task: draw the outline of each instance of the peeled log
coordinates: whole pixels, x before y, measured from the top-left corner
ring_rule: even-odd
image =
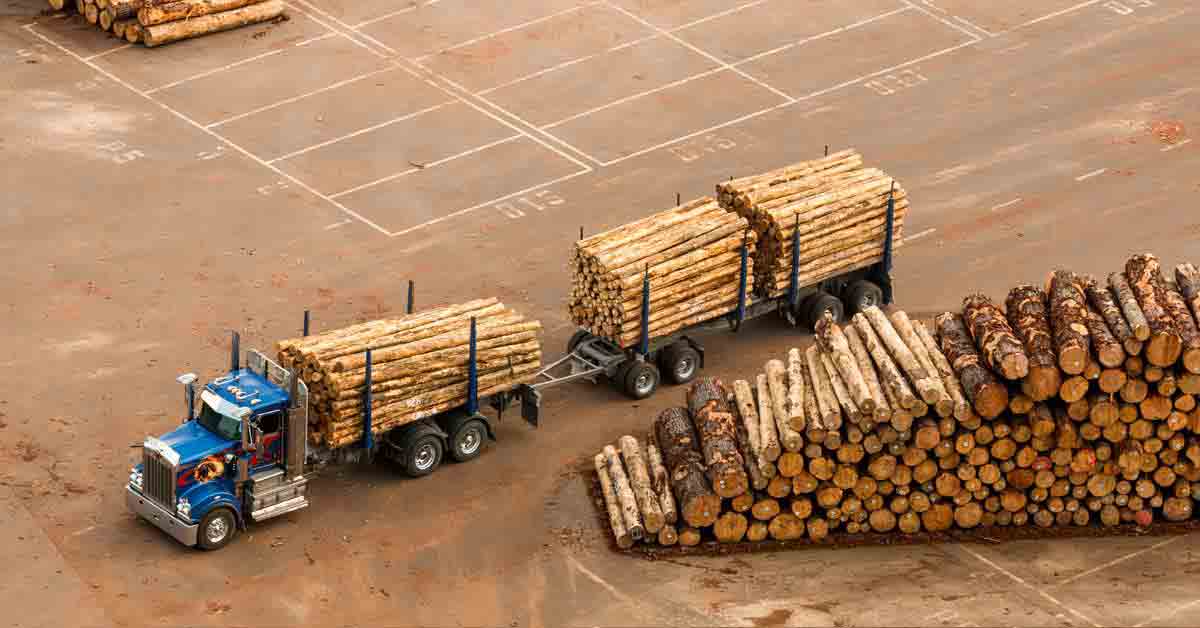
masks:
[[[147,47],[153,47],[181,40],[271,20],[281,15],[284,9],[283,0],[267,0],[261,3],[191,19],[175,21],[141,28],[141,38]]]
[[[923,401],[928,404],[935,404],[941,397],[938,387],[912,352],[900,337],[884,313],[876,305],[864,309],[862,313],[869,322],[874,331],[886,347],[889,354],[906,374]]]
[[[705,377],[698,380],[691,385],[687,394],[688,407],[699,436],[708,478],[715,493],[721,498],[731,498],[747,492],[749,485],[742,458],[737,447],[735,421],[726,400],[728,395],[719,379]]]
[[[1109,329],[1128,355],[1132,356],[1141,354],[1143,343],[1135,336],[1120,306],[1114,298],[1111,289],[1101,284],[1092,276],[1084,276],[1082,279],[1085,293],[1090,304],[1104,319]]]
[[[720,543],[733,543],[740,542],[744,537],[748,529],[749,523],[745,516],[735,512],[726,512],[718,518],[713,527],[714,535]]]
[[[863,415],[850,395],[840,375],[827,354],[822,351],[817,351],[818,358],[829,379],[836,398],[844,414],[852,424],[857,425],[862,419]]]
[[[973,411],[970,404],[966,398],[962,385],[949,362],[943,353],[933,335],[922,321],[916,321],[913,326],[919,338],[924,345],[937,373],[941,376],[944,387],[949,394],[954,405],[953,416],[960,421],[965,421],[971,418]]]
[[[788,401],[787,370],[782,361],[774,359],[768,361],[764,366],[769,399],[781,444],[784,450],[790,452],[799,452],[803,446],[802,434],[792,427]]]
[[[894,361],[867,318],[860,313],[852,317],[852,322],[869,354],[876,365],[881,384],[897,402],[892,411],[911,410],[916,406],[918,401],[912,389]]]
[[[755,490],[761,491],[767,488],[770,478],[763,473],[750,447],[748,432],[739,417],[735,415],[735,431],[738,448],[743,460],[750,486]],[[736,411],[736,405],[731,395],[730,404]]]
[[[810,428],[824,430],[837,430],[842,423],[838,400],[835,395],[831,381],[820,359],[819,352],[819,347],[813,344],[805,352],[806,364],[814,390],[815,401],[819,411],[819,417],[809,417]]]
[[[798,432],[803,432],[806,428],[807,419],[805,403],[806,385],[804,374],[806,367],[799,348],[791,348],[788,353],[787,372],[788,377],[787,386],[787,407],[789,414],[789,425]]]
[[[635,438],[629,435],[618,438],[618,443],[628,476],[629,483],[633,491],[646,533],[656,535],[666,523],[660,504],[658,496],[653,489],[648,467],[639,443]]]
[[[136,11],[139,22],[145,26],[153,26],[177,20],[190,19],[243,7],[259,2],[261,0],[182,0],[163,4],[153,4],[143,7],[133,7],[131,14]]]
[[[1173,365],[1178,359],[1182,351],[1182,340],[1174,320],[1165,308],[1165,294],[1158,259],[1152,254],[1138,254],[1126,261],[1125,275],[1150,328],[1150,337],[1144,348],[1144,353],[1150,364],[1163,368]]]
[[[989,367],[994,371],[1010,381],[1020,380],[1028,374],[1029,360],[1021,341],[1017,339],[1003,313],[987,296],[980,294],[967,295],[963,302],[963,321]]]
[[[827,311],[825,316],[817,322],[815,332],[820,347],[829,357],[854,403],[864,415],[873,416],[875,408],[875,401],[851,350],[847,339],[840,326],[839,327]]]
[[[620,548],[625,549],[632,547],[634,540],[625,525],[621,509],[613,487],[611,477],[608,471],[608,463],[604,453],[598,453],[594,458],[594,463],[609,518],[610,526],[617,544]]]
[[[874,419],[878,422],[887,422],[891,419],[892,409],[878,377],[877,372],[869,353],[859,334],[858,329],[851,325],[843,329],[849,347],[856,361],[870,392],[875,404]],[[950,371],[952,377],[954,372]]]
[[[971,401],[976,412],[985,419],[995,418],[1007,408],[1009,399],[1007,388],[995,378],[990,371],[981,365],[980,358],[961,318],[953,313],[944,313],[935,318],[935,322],[942,350],[957,374],[968,397]]]
[[[637,502],[617,450],[612,445],[608,445],[603,448],[602,452],[608,464],[608,471],[621,511],[626,530],[636,540],[641,540],[644,536],[645,529],[639,515]]]
[[[805,533],[805,521],[800,519],[791,513],[783,513],[776,516],[768,525],[768,530],[771,537],[776,540],[795,540],[803,537]],[[815,541],[818,537],[823,538],[822,534],[818,533],[813,535]],[[824,520],[813,520],[812,524],[824,523]]]
[[[698,528],[712,525],[720,514],[721,500],[711,489],[705,477],[705,467],[694,428],[684,408],[669,408],[660,414],[654,424],[656,441],[662,451],[678,511],[689,527]],[[680,537],[682,543],[683,534],[681,530]]]
[[[948,392],[937,368],[925,347],[924,343],[918,335],[912,322],[904,311],[898,310],[893,312],[890,318],[894,328],[924,369],[940,397],[933,404],[936,413],[942,418],[954,415],[954,401]]]
[[[743,456],[748,467],[755,467],[760,475],[768,480],[776,474],[775,463],[766,460],[763,455],[760,440],[760,429],[758,416],[752,392],[748,382],[738,379],[734,384],[734,398],[730,401],[737,414],[736,419],[740,419],[738,430],[739,443],[743,450]]]
[[[665,522],[669,527],[677,523],[678,515],[674,499],[671,491],[667,472],[660,451],[655,444],[652,442],[647,444],[647,457],[650,468],[652,487],[658,498]]]
[[[1040,288],[1025,284],[1012,289],[1007,298],[1006,305],[1008,321],[1025,346],[1029,361],[1029,372],[1025,379],[1027,394],[1035,401],[1043,401],[1057,395],[1061,382],[1061,376],[1055,357],[1054,346],[1047,308],[1047,296]]]

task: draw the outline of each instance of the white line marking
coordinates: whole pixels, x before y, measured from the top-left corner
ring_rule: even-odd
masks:
[[[1174,150],[1190,143],[1194,140],[1188,138],[1171,145],[1164,147],[1159,151],[1164,152],[1168,152]]]
[[[605,0],[593,0],[588,3],[576,6],[534,19],[449,46],[411,60],[420,63],[425,61],[432,57],[511,32],[544,22],[565,15],[582,11],[597,5],[603,4]]]
[[[393,237],[402,235],[457,217],[511,198],[524,195],[537,189],[554,185],[577,177],[592,172],[591,167],[550,181],[542,183],[499,197],[490,200],[425,222],[390,234]]]
[[[96,64],[85,60],[77,54],[38,32],[31,27],[27,27],[26,30],[116,83],[140,96],[202,132],[216,139],[272,172],[334,206],[344,213],[362,222],[383,234],[388,234],[387,230],[316,190],[302,181],[269,164],[254,154],[238,145],[219,133],[206,128],[201,124],[137,88]]]
[[[1200,604],[1200,599],[1197,599],[1179,606],[1165,614],[1159,615],[1134,625],[1134,628],[1142,628],[1148,625],[1174,616],[1187,609]]]
[[[906,244],[917,240],[923,238],[936,232],[936,228],[929,228],[922,231],[912,235],[903,238],[903,242]]]
[[[857,22],[822,33],[804,38],[772,49],[749,56],[734,63],[734,65],[741,65],[800,46],[858,28],[869,24],[913,9],[911,6],[906,6],[861,20]]]
[[[1101,168],[1096,170],[1079,176],[1074,179],[1078,182],[1081,182],[1094,177],[1099,176],[1107,172],[1107,168]]]
[[[603,0],[605,5],[619,12],[636,21],[644,26],[653,30],[715,63],[721,64],[722,68],[732,71],[762,88],[772,92],[787,102],[795,102],[795,98],[790,95],[739,69],[717,57],[686,41],[672,33],[662,28],[657,26],[621,7],[607,0]]]
[[[572,115],[540,127],[542,129],[551,129],[573,121],[628,102],[691,82],[726,70],[722,67],[716,67],[709,70],[653,88],[642,91]]]
[[[1019,203],[1024,199],[1018,198],[1013,200],[1000,204],[993,206],[990,211],[995,212]]]
[[[365,43],[337,29],[322,21],[312,14],[291,4],[285,4],[285,6],[303,15],[312,21],[335,34],[348,40],[355,45],[364,49],[376,56],[382,58],[386,58],[389,56],[369,46]],[[314,12],[319,13],[336,21],[344,27],[349,28],[343,23],[305,0],[296,0],[309,8]],[[394,53],[389,47],[388,51]]]
[[[346,79],[318,89],[293,97],[281,100],[274,103],[209,124],[206,128],[215,128],[231,122],[292,103],[325,92],[330,91],[379,74],[394,71],[397,67],[389,66]]]
[[[469,149],[453,155],[390,175],[329,195],[334,199],[372,187],[428,169],[502,145],[524,137],[524,134],[516,134],[487,144]]]
[[[1006,34],[1016,30],[1030,26],[1064,15],[1071,13],[1096,4],[1104,0],[1087,0],[1087,1],[1065,9],[1040,17],[1018,25],[1001,32],[998,35]]]
[[[270,164],[289,159],[355,137],[386,127],[393,124],[415,118],[437,110],[449,105],[457,103],[459,101],[446,101],[417,111],[408,113],[401,116],[330,139],[286,154],[266,161]]]
[[[575,558],[569,554],[564,553],[563,555],[567,562],[573,567],[588,578],[606,590],[620,601],[632,607],[636,608],[640,607],[639,603],[634,599],[618,590],[612,585],[585,567]]]
[[[1035,592],[1040,596],[1057,606],[1067,611],[1078,618],[1096,628],[1100,628],[1100,625],[1081,613],[1067,606],[1049,594],[1001,567],[997,564],[972,550],[964,545],[958,545],[962,550],[1019,584]]]
[[[549,67],[488,88],[474,93],[478,96],[485,95],[553,72],[627,48],[642,44],[652,40],[658,39],[662,36],[657,33],[629,41],[609,48],[600,52],[583,56],[560,63],[554,66]]]
[[[989,37],[995,37],[995,35],[984,28],[976,24],[965,18],[955,15],[954,14],[953,18],[963,24],[972,28]]]
[[[1078,580],[1141,555],[1155,550],[1180,540],[1182,536],[1176,536],[1143,549],[1126,555],[1075,575],[1058,583],[1058,586],[1064,586]]]
[[[293,47],[302,47],[326,39],[339,36],[337,32],[331,31],[296,43]]]
[[[90,525],[85,528],[75,531],[68,535],[70,537],[77,537],[92,531],[98,527],[97,525]]]
[[[714,20],[746,10],[765,3],[772,0],[756,0],[707,16],[703,17],[673,28],[668,32],[676,32],[690,28]]]
[[[346,219],[326,226],[323,229],[327,231],[339,228],[353,221],[350,219]]]
[[[415,4],[359,23],[350,27],[353,31],[368,25],[381,21],[386,20],[399,15],[437,4],[441,0],[429,0],[419,4]]]
[[[694,137],[746,121],[795,104],[790,102],[784,102],[743,116],[674,138],[609,161],[601,162],[601,166],[609,166],[629,160]]]
[[[85,58],[85,60],[89,61],[106,56],[113,53],[133,47],[133,44],[127,44],[99,53],[98,53]]]
[[[204,78],[216,74],[256,61],[279,54],[283,53],[285,49],[277,49],[250,57],[213,69],[209,70],[163,85],[145,91],[144,95],[151,95],[155,93],[176,87],[185,83]],[[86,59],[80,59],[86,62]]]
[[[939,16],[924,8],[916,5],[910,0],[902,0],[908,7],[921,13],[933,19],[942,23],[948,27],[964,34],[976,40],[981,39],[980,35],[970,31],[946,18]]]

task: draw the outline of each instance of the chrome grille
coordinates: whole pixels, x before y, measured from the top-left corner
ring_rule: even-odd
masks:
[[[174,510],[175,480],[175,469],[161,455],[154,451],[143,449],[143,490],[144,494],[170,510]]]

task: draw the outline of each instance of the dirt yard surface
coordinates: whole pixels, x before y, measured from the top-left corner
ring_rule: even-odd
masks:
[[[572,330],[565,314],[568,247],[575,238],[712,191],[715,182],[852,146],[905,183],[913,203],[896,272],[898,304],[918,316],[954,307],[972,289],[998,296],[1020,281],[1041,281],[1052,266],[1107,273],[1135,251],[1151,250],[1167,262],[1200,261],[1200,146],[1191,139],[1200,122],[1200,7],[1188,0],[746,0],[289,0],[289,20],[152,49],[122,45],[74,19],[45,14],[37,0],[0,0],[0,261],[4,350],[0,358],[0,509],[6,529],[0,552],[9,567],[0,578],[6,625],[549,625],[1074,625],[1180,626],[1200,624],[1200,593],[1194,588],[1198,535],[859,548],[651,562],[610,553],[577,469],[599,447],[683,399],[678,388],[634,404],[607,386],[582,384],[547,392],[540,430],[508,417],[482,459],[411,482],[384,464],[333,469],[311,484],[311,508],[251,528],[222,552],[208,554],[181,547],[125,510],[122,491],[137,443],[176,424],[184,403],[175,375],[190,370],[211,378],[226,364],[228,331],[241,330],[244,345],[263,347],[298,332],[306,308],[318,329],[402,311],[406,280],[415,279],[418,308],[492,294],[544,322],[546,355],[556,354]],[[733,334],[707,336],[708,374],[743,377],[807,337],[766,319]]]

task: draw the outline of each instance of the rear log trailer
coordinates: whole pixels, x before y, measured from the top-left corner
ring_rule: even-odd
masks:
[[[883,253],[880,262],[804,286],[799,283],[801,255],[799,228],[793,232],[791,255],[792,268],[788,291],[781,296],[755,296],[748,294],[748,247],[744,242],[741,249],[738,302],[733,310],[663,336],[653,337],[649,334],[651,282],[647,273],[643,278],[640,314],[640,339],[637,344],[625,347],[581,328],[568,341],[565,354],[539,371],[534,382],[520,386],[521,398],[540,399],[540,390],[582,379],[595,382],[602,376],[631,399],[646,399],[656,391],[663,378],[675,385],[689,383],[704,365],[706,352],[695,336],[701,333],[725,329],[738,332],[744,322],[778,312],[789,325],[812,329],[827,311],[838,321],[868,307],[887,305],[893,302],[892,272],[894,243],[895,199],[889,198],[886,214]]]

